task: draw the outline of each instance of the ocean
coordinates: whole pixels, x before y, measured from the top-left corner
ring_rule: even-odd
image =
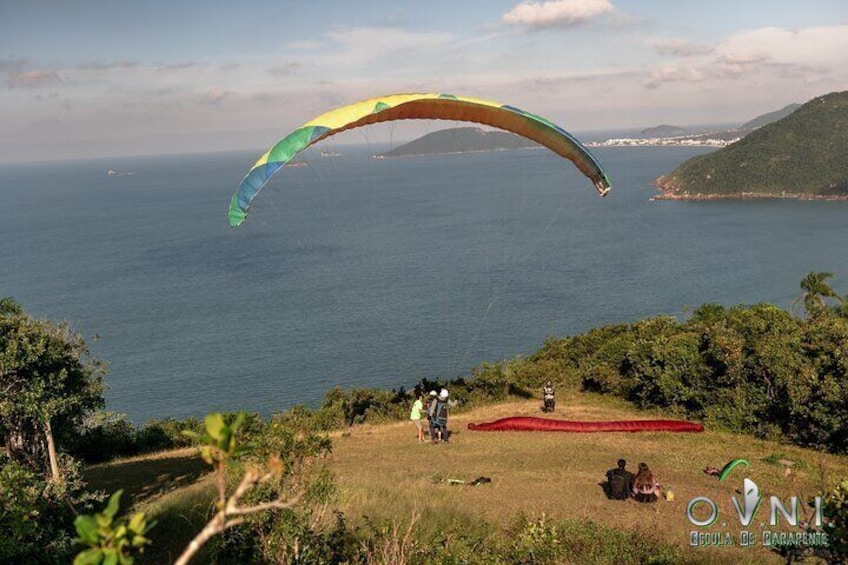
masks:
[[[245,225],[229,229],[226,214],[231,194],[260,152],[245,152],[0,165],[0,296],[14,296],[34,317],[68,321],[88,339],[94,356],[108,363],[106,407],[140,424],[151,418],[197,416],[213,410],[249,410],[266,415],[300,403],[316,407],[331,387],[410,387],[421,378],[446,379],[469,374],[476,365],[535,352],[547,338],[573,335],[595,326],[664,314],[683,318],[704,301],[730,305],[770,301],[786,309],[800,293],[799,282],[809,271],[831,271],[836,290],[848,292],[848,202],[748,201],[652,202],[652,180],[686,159],[711,149],[675,147],[604,148],[593,150],[613,181],[613,191],[604,200],[568,162],[542,149],[378,160],[368,158],[375,146],[332,146],[333,157],[308,152],[306,166],[285,168],[258,197]]]

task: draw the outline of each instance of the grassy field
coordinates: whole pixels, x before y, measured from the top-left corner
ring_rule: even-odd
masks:
[[[450,425],[454,433],[450,444],[418,444],[411,422],[358,426],[334,435],[330,463],[339,487],[338,506],[355,525],[367,516],[374,520],[389,519],[405,529],[415,515],[415,529],[426,531],[454,523],[472,523],[483,520],[505,529],[520,516],[589,519],[617,529],[646,532],[685,549],[686,556],[703,563],[781,563],[780,558],[763,546],[743,548],[738,545],[741,526],[729,497],[738,495],[746,475],[759,485],[764,501],[748,530],[759,534],[768,527],[768,496],[777,495],[784,501],[794,494],[802,501],[848,475],[848,459],[737,435],[708,431],[700,434],[644,433],[577,434],[526,432],[470,432],[466,424],[516,415],[540,415],[538,401],[523,401],[490,406],[451,416]],[[161,520],[154,534],[154,562],[166,562],[198,526],[213,497],[210,481],[200,475],[204,467],[184,451],[93,467],[86,475],[94,486],[110,490],[123,485],[137,505]],[[605,472],[623,457],[632,470],[643,460],[651,466],[664,488],[673,488],[675,499],[651,504],[607,500],[599,484]],[[591,395],[576,394],[559,400],[555,418],[580,420],[647,419],[657,415],[636,411],[624,403]],[[720,517],[707,531],[733,534],[737,546],[712,548],[688,548],[690,532],[697,529],[689,524],[685,513],[687,502],[696,496],[708,496],[718,504]],[[748,469],[738,469],[723,483],[701,471],[708,465],[720,467],[729,459],[744,457],[752,463]],[[481,476],[490,477],[492,482],[478,486],[452,485],[447,479],[469,481]],[[781,460],[793,461],[790,474]],[[172,481],[182,486],[168,492]]]
[[[686,517],[687,502],[696,496],[708,496],[719,505],[720,516],[709,532],[731,532],[737,539],[742,528],[730,500],[746,475],[759,485],[764,501],[748,531],[761,532],[760,522],[768,528],[768,496],[775,495],[787,500],[793,494],[804,500],[848,474],[848,458],[828,455],[738,435],[715,432],[674,434],[670,433],[616,433],[580,434],[525,432],[470,432],[466,425],[513,415],[539,415],[539,401],[526,401],[486,407],[450,418],[450,427],[455,431],[450,444],[417,444],[412,423],[357,427],[334,439],[333,467],[341,489],[341,507],[350,518],[364,515],[406,520],[414,513],[422,515],[417,527],[446,522],[443,517],[466,513],[505,527],[520,513],[533,517],[543,514],[553,518],[587,518],[620,529],[654,532],[666,541],[688,548],[690,530],[695,530]],[[630,470],[645,461],[658,476],[664,488],[673,488],[675,499],[651,504],[608,500],[598,483],[619,458],[627,459]],[[653,416],[605,398],[577,394],[559,400],[556,418],[580,420],[647,419]],[[708,563],[781,562],[764,547],[738,547],[692,548],[693,555]],[[701,471],[708,465],[722,467],[730,458],[748,458],[751,468],[736,471],[723,483]],[[478,486],[453,486],[444,479],[473,480],[481,475],[492,479],[491,483]],[[782,459],[795,462],[788,477]]]

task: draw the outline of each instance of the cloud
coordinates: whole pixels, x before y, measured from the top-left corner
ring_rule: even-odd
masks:
[[[157,69],[163,71],[169,71],[178,70],[176,71],[191,69],[203,66],[202,64],[194,62],[183,62],[179,63],[175,63],[162,66]]]
[[[848,65],[848,23],[834,26],[828,26],[791,30],[769,27],[746,31],[730,36],[720,45],[719,50],[727,56],[739,59],[765,57],[776,62],[806,65]]]
[[[60,96],[59,92],[53,91],[46,94],[35,94],[33,97],[34,100],[41,101],[57,100]]]
[[[653,89],[660,87],[662,84],[674,82],[684,82],[695,83],[704,81],[709,77],[709,73],[701,69],[688,67],[686,68],[681,68],[673,66],[668,66],[651,72],[649,81],[645,84],[648,88]]]
[[[613,69],[600,69],[595,71],[541,76],[529,74],[525,76],[513,76],[513,80],[518,81],[528,91],[561,95],[566,89],[591,85],[607,85],[622,81],[632,82],[640,76],[636,71]]]
[[[35,88],[57,84],[63,82],[57,73],[53,71],[30,70],[32,71],[11,72],[7,78],[7,83],[10,88]]]
[[[764,53],[758,53],[750,52],[748,53],[732,52],[721,56],[718,60],[719,64],[732,65],[748,65],[765,63],[772,60],[772,57]]]
[[[255,102],[264,104],[279,101],[283,96],[277,93],[262,92],[258,92],[260,93],[255,93],[249,96],[249,100]]]
[[[400,28],[370,27],[349,28],[341,27],[330,30],[326,35],[328,39],[342,48],[342,55],[333,55],[332,59],[341,64],[363,64],[403,51],[411,51],[452,44],[455,38],[453,34],[445,32],[427,32],[421,33],[411,32]]]
[[[294,61],[290,61],[281,65],[278,65],[267,70],[273,76],[278,77],[282,77],[289,76],[297,71],[303,67],[302,64]]]
[[[0,59],[0,72],[5,73],[19,73],[29,66],[29,62],[25,59],[20,58],[18,59]]]
[[[107,62],[101,61],[92,61],[80,64],[77,68],[81,70],[122,70],[134,68],[138,66],[137,62],[126,60]]]
[[[708,81],[740,81],[757,75],[763,84],[790,81],[801,83],[817,82],[828,76],[837,83],[848,78],[848,24],[843,25],[791,30],[771,27],[745,31],[730,35],[704,54],[712,57],[696,60],[697,64],[671,65],[653,71],[644,86],[654,89],[668,83],[694,83]],[[671,45],[663,44],[669,54],[675,51],[676,43]],[[679,56],[689,56],[686,45]],[[658,41],[656,45],[659,50],[661,45]]]
[[[303,41],[297,41],[286,43],[284,46],[291,49],[304,50],[311,50],[318,49],[324,45],[318,41],[305,40]]]
[[[233,93],[216,86],[211,87],[206,94],[206,99],[208,103],[214,104],[218,104],[227,97],[232,95]]]
[[[507,24],[527,27],[534,29],[557,27],[571,27],[585,23],[599,16],[615,13],[615,9],[609,0],[549,0],[541,3],[526,1],[520,4],[501,18]]]
[[[686,57],[709,54],[714,51],[714,47],[705,45],[691,43],[681,40],[672,39],[670,40],[662,40],[654,41],[653,44],[659,53],[665,55],[669,55],[681,57]]]
[[[180,92],[179,90],[171,86],[158,87],[160,88],[147,89],[145,92],[151,96],[159,98],[163,97],[167,97],[171,96]]]
[[[382,27],[396,28],[409,26],[410,22],[408,14],[399,13],[385,14],[379,20],[375,22],[375,25]]]

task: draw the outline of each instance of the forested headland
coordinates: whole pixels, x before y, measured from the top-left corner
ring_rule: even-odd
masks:
[[[756,129],[738,141],[714,152],[689,159],[669,173],[658,178],[655,183],[662,193],[657,199],[776,198],[826,199],[848,199],[848,92],[834,92],[811,100],[785,117]]]

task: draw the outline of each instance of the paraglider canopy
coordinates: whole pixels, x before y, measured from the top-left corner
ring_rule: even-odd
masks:
[[[722,469],[719,473],[719,481],[723,481],[736,466],[743,465],[748,468],[751,464],[745,459],[741,458],[737,458],[729,461]]]
[[[259,158],[244,178],[232,198],[229,210],[229,224],[234,227],[243,222],[255,197],[273,175],[302,150],[335,134],[355,128],[386,121],[409,119],[448,120],[479,123],[508,131],[532,140],[571,161],[594,185],[601,196],[605,196],[610,189],[610,182],[594,156],[573,136],[549,120],[514,107],[480,99],[443,94],[393,94],[370,99],[332,110],[308,122],[285,137]]]

